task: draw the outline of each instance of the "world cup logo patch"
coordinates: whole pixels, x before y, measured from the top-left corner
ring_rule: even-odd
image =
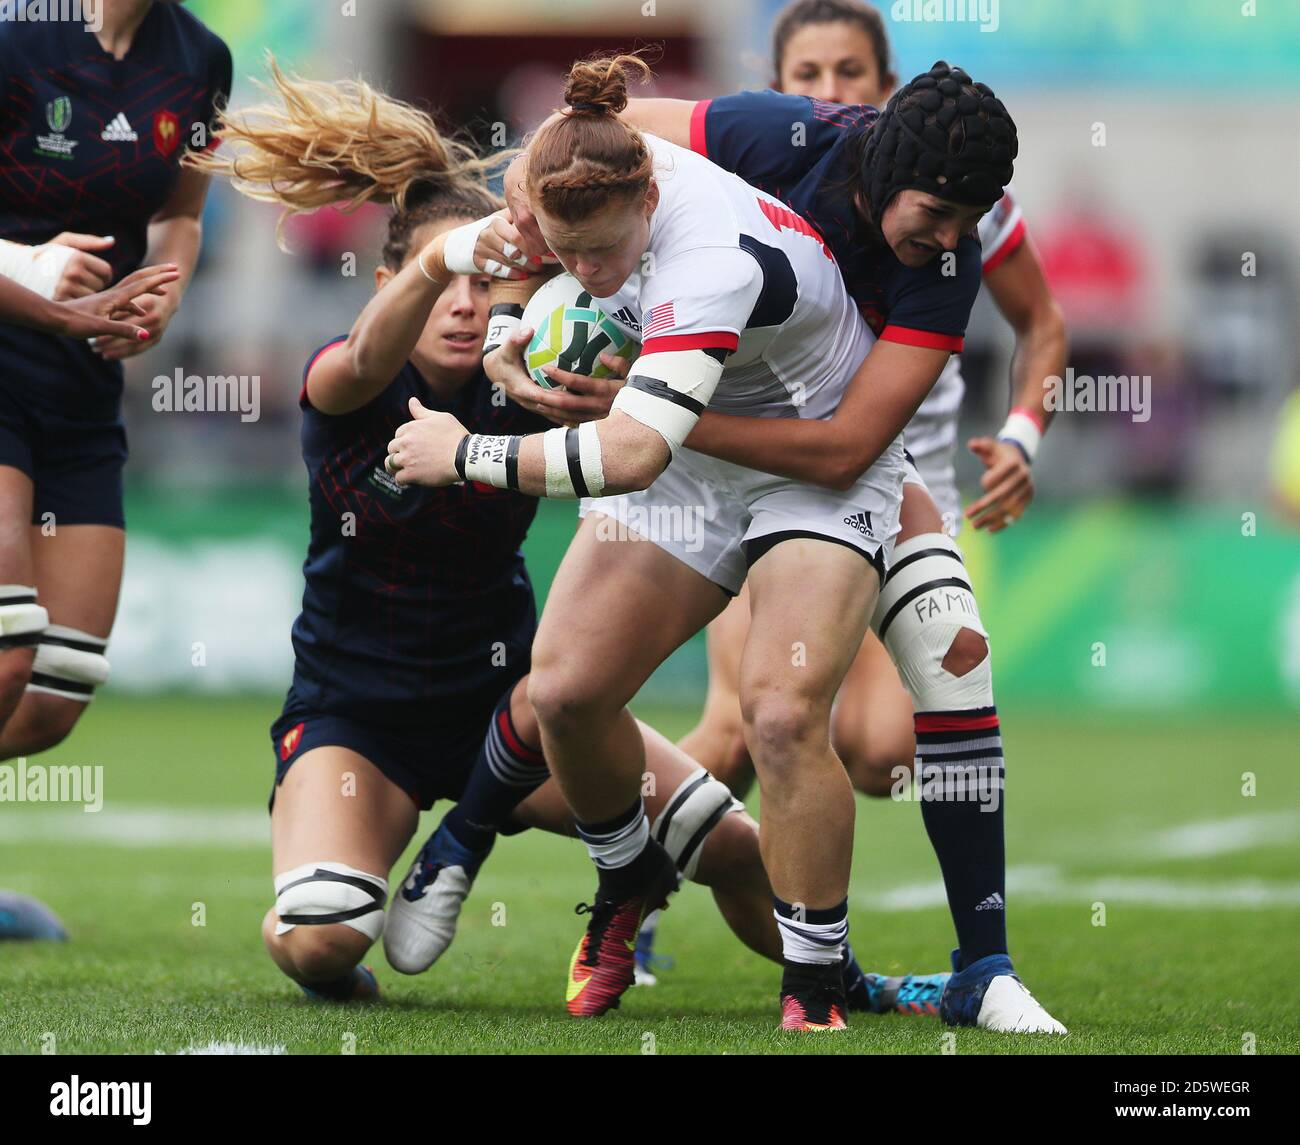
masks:
[[[65,131],[70,124],[71,116],[71,99],[66,96],[59,96],[47,104],[47,124],[52,132],[61,133]]]

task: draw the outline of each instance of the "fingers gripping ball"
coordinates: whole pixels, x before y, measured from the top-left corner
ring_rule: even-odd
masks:
[[[613,372],[598,359],[603,351],[627,358],[635,357],[639,345],[618,327],[598,306],[572,275],[565,273],[559,275],[540,288],[528,302],[523,315],[523,324],[535,330],[526,350],[525,359],[529,374],[536,383],[545,388],[557,388],[541,368],[551,365],[565,371],[598,378],[608,377]]]

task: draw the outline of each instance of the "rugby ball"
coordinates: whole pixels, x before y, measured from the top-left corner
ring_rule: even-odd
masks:
[[[600,353],[607,352],[627,358],[635,356],[639,344],[621,330],[598,306],[572,275],[565,272],[548,281],[531,298],[524,309],[522,324],[535,330],[525,352],[525,364],[532,379],[543,388],[556,388],[541,368],[550,365],[569,372],[600,378],[609,376],[613,372],[597,359]]]

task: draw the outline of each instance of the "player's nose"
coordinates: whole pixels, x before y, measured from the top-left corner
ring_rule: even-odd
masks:
[[[452,314],[472,314],[475,308],[474,303],[473,282],[468,276],[458,275],[453,279],[453,284],[449,289],[451,297],[450,301]]]
[[[936,240],[943,249],[947,251],[955,250],[961,236],[960,223],[956,219],[946,221],[940,225],[936,232]]]

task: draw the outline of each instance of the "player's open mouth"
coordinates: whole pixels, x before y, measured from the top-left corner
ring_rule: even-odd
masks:
[[[474,345],[479,340],[479,335],[473,332],[461,332],[457,333],[443,334],[443,338],[447,341],[458,347],[465,347]]]

